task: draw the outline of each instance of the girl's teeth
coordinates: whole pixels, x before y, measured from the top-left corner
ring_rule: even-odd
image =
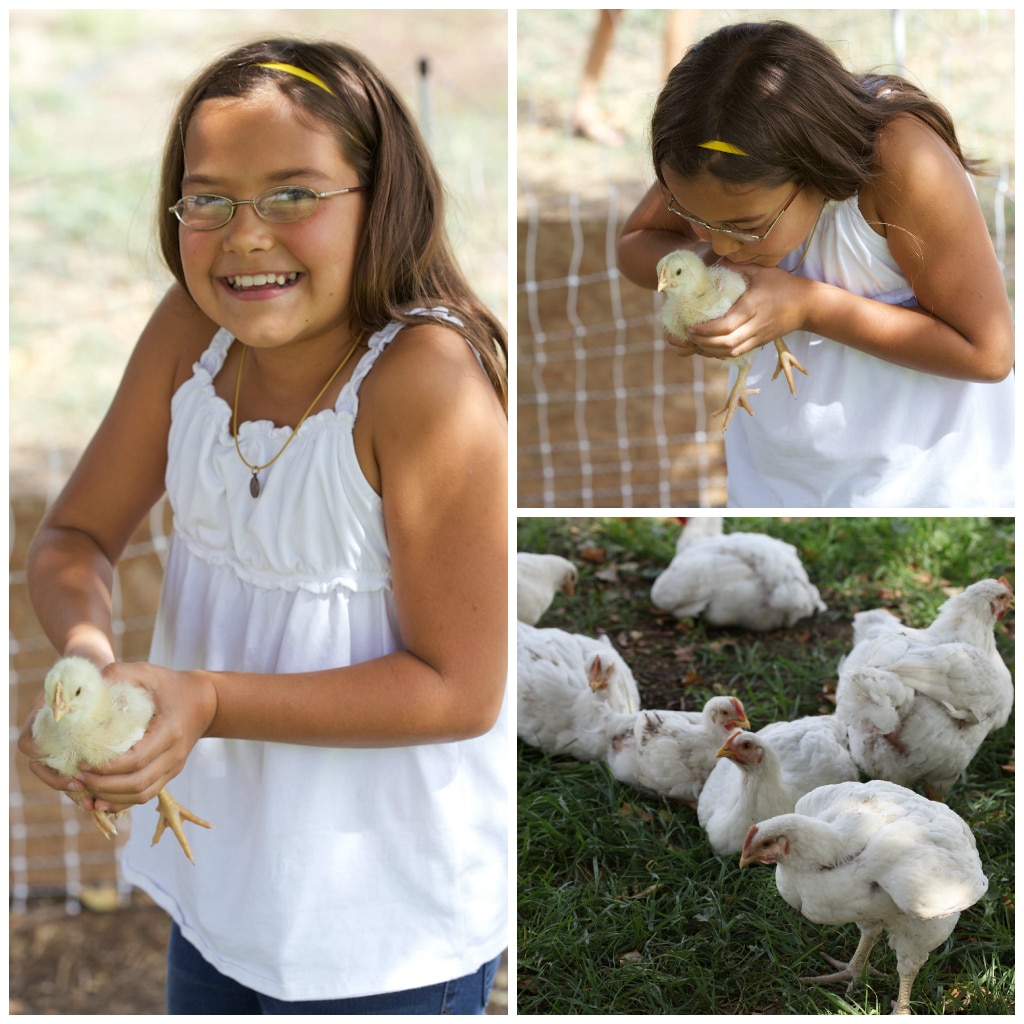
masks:
[[[285,274],[273,274],[241,275],[227,278],[234,289],[265,286],[269,283],[283,286],[296,280],[298,273]]]

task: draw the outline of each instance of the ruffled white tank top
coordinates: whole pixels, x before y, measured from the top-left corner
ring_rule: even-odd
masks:
[[[901,367],[803,330],[786,335],[785,342],[810,375],[795,374],[797,395],[794,400],[781,376],[772,382],[776,361],[773,345],[758,349],[747,382],[761,391],[751,402],[755,417],[738,410],[725,436],[730,507],[899,508],[1012,507],[1014,500],[1013,432],[1014,428],[1013,375],[996,384],[953,380]],[[803,264],[794,272],[882,302],[907,306],[916,305],[913,290],[890,252],[885,238],[873,231],[860,212],[857,196],[842,202],[827,201]],[[801,247],[778,264],[790,270],[804,253]]]
[[[196,863],[190,864],[170,834],[150,848],[150,815],[138,808],[122,867],[128,880],[143,889],[176,920],[184,935],[217,970],[258,991],[285,1000],[348,998],[418,987],[469,974],[505,949],[507,937],[507,716],[505,707],[490,733],[468,741],[383,749],[331,749],[252,741],[201,739],[170,789],[176,800],[216,826],[210,831],[186,824]],[[402,325],[394,323],[374,335],[334,407],[303,422],[284,456],[259,474],[263,493],[255,500],[249,493],[250,472],[235,452],[229,405],[214,393],[213,381],[234,338],[221,330],[173,398],[166,484],[175,522],[150,660],[164,666],[281,674],[349,665],[389,654],[400,647],[381,501],[361,474],[352,438],[360,385]],[[277,453],[292,431],[260,420],[240,425],[239,443],[248,463],[262,465]]]

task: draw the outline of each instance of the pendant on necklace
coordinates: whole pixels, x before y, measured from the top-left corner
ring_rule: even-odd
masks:
[[[258,470],[253,469],[249,487],[251,495],[254,499],[259,497],[261,491],[258,476]]]

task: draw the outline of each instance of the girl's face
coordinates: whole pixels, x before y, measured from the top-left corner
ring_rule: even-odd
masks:
[[[272,348],[302,340],[319,339],[335,345],[348,339],[350,297],[355,258],[366,217],[366,193],[356,192],[320,200],[310,217],[289,223],[270,223],[260,218],[251,204],[236,206],[230,222],[211,231],[179,226],[179,243],[186,282],[193,299],[211,319],[251,347]],[[233,200],[247,200],[277,185],[305,185],[320,193],[359,185],[359,179],[327,128],[309,127],[318,123],[273,87],[244,95],[203,100],[197,107],[185,133],[183,195],[214,194]],[[241,279],[266,274],[268,283],[246,285]]]
[[[737,265],[748,264],[772,267],[807,239],[824,200],[823,194],[812,188],[804,187],[797,192],[797,185],[790,182],[775,188],[727,183],[709,174],[684,180],[663,167],[663,174],[676,208],[715,227],[723,227],[768,237],[759,242],[744,241],[688,221],[697,238],[710,243],[715,252]]]

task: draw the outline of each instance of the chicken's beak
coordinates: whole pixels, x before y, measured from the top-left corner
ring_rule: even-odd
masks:
[[[716,758],[725,757],[725,758],[734,759],[734,752],[724,744],[716,751]]]
[[[741,869],[757,861],[757,857],[753,857],[744,851],[741,855],[739,863]]]
[[[62,686],[58,681],[54,690],[53,709],[52,708],[54,722],[58,722],[69,710],[69,706],[65,698]]]
[[[734,722],[730,723],[733,729],[737,729],[750,730],[750,724],[745,715],[742,718]]]

